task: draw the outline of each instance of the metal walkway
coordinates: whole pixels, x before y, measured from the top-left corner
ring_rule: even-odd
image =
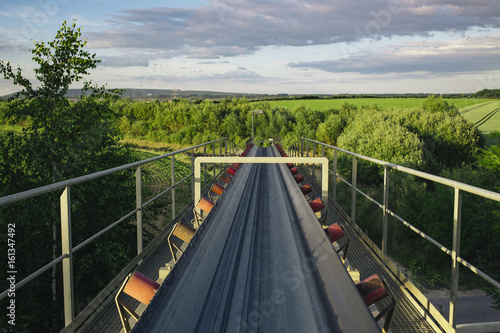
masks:
[[[186,250],[158,291],[135,327],[133,332],[343,332],[377,332],[379,328],[317,219],[285,164],[242,164],[230,184],[205,220]],[[251,150],[258,156],[273,157],[273,148],[255,148]]]
[[[197,244],[196,238],[215,244],[222,241],[216,233],[209,239],[209,231],[204,231],[205,225],[201,227],[184,256],[186,260],[180,259],[181,265],[203,265],[204,269],[200,274],[188,274],[179,267],[174,269],[166,282],[170,288],[161,288],[151,307],[146,311],[134,332],[151,332],[150,328],[143,323],[153,323],[154,318],[173,315],[165,322],[172,323],[172,327],[182,327],[186,332],[186,323],[194,325],[190,331],[196,331],[197,323],[200,317],[205,317],[209,326],[217,331],[224,327],[227,331],[242,331],[242,322],[248,328],[260,331],[310,331],[313,326],[317,332],[337,325],[328,321],[319,309],[324,300],[310,295],[318,292],[318,284],[315,275],[311,274],[303,281],[316,281],[315,283],[304,284],[299,291],[309,300],[304,308],[296,308],[298,303],[290,305],[291,312],[279,312],[286,306],[274,306],[270,315],[269,301],[273,291],[282,290],[284,282],[261,272],[274,271],[276,277],[283,277],[283,267],[293,267],[305,259],[296,250],[305,244],[293,237],[293,231],[284,229],[282,225],[273,226],[273,222],[281,214],[288,214],[278,204],[287,206],[286,193],[279,183],[272,183],[277,177],[277,171],[256,171],[263,168],[252,168],[268,187],[278,190],[278,195],[264,191],[262,186],[255,185],[256,195],[242,187],[239,198],[234,184],[233,198],[247,216],[261,212],[252,218],[265,222],[256,227],[242,226],[236,223],[232,227],[228,224],[224,230],[238,236],[231,240],[231,244],[238,249],[238,256],[232,251],[227,252],[225,259],[220,261],[201,256],[197,260],[189,259],[197,256],[188,254]],[[351,265],[360,271],[362,279],[376,273],[382,276],[386,276],[391,273],[359,233],[337,209],[331,201],[329,205],[328,224],[337,222],[345,226],[351,240],[347,257]],[[436,332],[426,319],[425,310],[416,308],[414,304],[402,290],[402,284],[393,278],[387,279],[398,302],[391,326],[391,332]],[[191,281],[190,285],[202,285],[206,278],[207,270],[218,276],[214,281],[227,293],[222,295],[215,291],[220,289],[209,290],[211,301],[194,311],[190,306],[202,289],[195,289],[189,298],[184,296],[188,289],[181,287],[171,288],[176,274],[184,274],[186,278],[200,277],[200,281]],[[91,323],[81,332],[121,332],[121,325],[112,297],[106,306],[102,307]],[[158,269],[172,259],[165,239],[152,254],[141,263],[138,270],[154,279],[158,279]],[[245,249],[262,252],[258,253],[260,272],[252,270],[252,275],[256,276],[258,283],[246,283],[248,269],[256,257],[255,253],[244,253]],[[272,326],[264,326],[261,322],[262,318],[252,322],[251,316],[254,310],[251,303],[261,308],[260,317],[284,318],[288,320],[274,320]],[[173,316],[175,307],[182,299],[186,300],[184,315]],[[266,262],[265,258],[269,256],[269,251],[274,251],[283,262]],[[155,300],[167,296],[171,301],[164,298],[163,302],[170,302],[170,307],[154,305]],[[237,310],[230,308],[226,301],[230,294],[233,304],[240,304]],[[229,288],[227,284],[242,284],[246,286],[242,290]],[[262,247],[263,237],[268,237],[269,244],[274,244],[272,248]],[[170,290],[183,288],[181,293],[173,297]],[[236,214],[225,209],[217,208],[217,212],[224,211],[229,215]],[[253,243],[249,248],[240,246],[246,242]],[[292,236],[295,241],[290,244],[286,235]],[[182,220],[188,221],[192,218],[188,213]],[[196,321],[191,319],[194,314],[198,316]],[[305,319],[304,313],[309,313],[309,319]],[[269,165],[275,170],[279,165]],[[249,308],[242,308],[242,304],[247,304]],[[276,301],[281,300],[275,292]],[[262,237],[253,237],[258,232]],[[214,307],[223,308],[219,312]],[[245,198],[244,195],[251,195],[251,198]],[[355,316],[360,314],[354,310]],[[200,237],[203,232],[208,234]],[[265,203],[272,203],[265,207]]]
[[[351,240],[348,251],[347,258],[351,265],[360,272],[360,279],[362,280],[374,274],[385,277],[387,282],[390,287],[393,294],[397,301],[396,309],[391,324],[391,328],[392,332],[445,332],[437,327],[433,328],[422,314],[423,308],[419,310],[403,291],[404,288],[401,281],[398,280],[383,262],[371,249],[371,245],[366,243],[359,231],[354,228],[341,213],[338,212],[331,202],[328,220],[328,224],[339,223],[343,225]],[[388,300],[382,300],[379,302],[383,305]],[[389,278],[389,274],[394,276]]]

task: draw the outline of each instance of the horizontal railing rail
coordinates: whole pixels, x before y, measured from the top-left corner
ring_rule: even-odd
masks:
[[[495,192],[413,169],[362,155],[317,141],[305,138],[301,138],[289,146],[289,156],[309,157],[310,149],[309,145],[312,144],[312,157],[321,156],[316,154],[316,145],[322,147],[321,157],[325,157],[325,148],[333,149],[334,153],[333,160],[333,170],[329,170],[336,178],[348,185],[351,189],[351,221],[355,222],[356,204],[356,193],[360,193],[364,197],[383,210],[382,237],[382,254],[387,255],[388,234],[387,229],[389,215],[393,217],[414,232],[441,250],[452,258],[452,275],[450,289],[451,293],[450,300],[450,309],[449,320],[447,329],[451,332],[456,331],[456,309],[458,294],[459,263],[482,278],[496,288],[500,289],[500,283],[459,256],[460,250],[461,219],[462,201],[462,192],[466,192],[492,200],[500,202],[500,193]],[[438,242],[389,209],[389,169],[395,170],[453,188],[455,193],[454,203],[453,242],[451,250]],[[378,202],[367,194],[357,188],[357,159],[361,159],[384,167],[383,203]],[[350,183],[337,172],[338,152],[352,156],[352,170],[351,175],[352,179]],[[336,201],[336,189],[337,183],[334,178],[331,192],[334,201]],[[314,165],[311,173],[314,175]]]
[[[143,233],[142,216],[143,209],[169,192],[172,192],[172,218],[175,218],[175,188],[181,184],[193,178],[195,150],[203,147],[203,156],[207,156],[207,146],[212,146],[213,156],[225,156],[238,154],[241,150],[234,142],[225,137],[162,155],[82,176],[0,198],[0,207],[36,197],[59,190],[65,190],[61,196],[61,233],[62,254],[15,284],[16,291],[61,262],[63,267],[64,309],[65,326],[70,325],[75,316],[73,289],[73,275],[72,271],[73,253],[81,249],[123,222],[135,216],[137,220],[137,254],[141,254],[143,249],[142,238]],[[132,210],[100,231],[73,247],[71,240],[71,200],[70,187],[134,168],[136,168],[136,208]],[[142,175],[141,166],[166,158],[171,158],[171,186],[147,201],[142,202]],[[179,181],[175,180],[174,155],[191,152],[191,173]],[[8,296],[9,290],[0,293],[0,300]],[[191,181],[191,196],[194,196],[194,181]],[[216,152],[216,143],[219,143],[219,153]],[[205,164],[205,183],[207,173]],[[216,168],[213,164],[214,176]],[[218,165],[221,170],[222,165]]]

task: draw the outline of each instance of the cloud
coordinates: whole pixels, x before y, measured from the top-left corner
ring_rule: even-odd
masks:
[[[123,54],[119,56],[102,56],[100,57],[102,61],[100,65],[107,67],[119,67],[138,66],[145,67],[149,66],[149,57],[143,55],[135,54]]]
[[[348,57],[334,60],[288,63],[288,68],[317,69],[329,72],[342,73],[355,72],[365,74],[404,73],[427,72],[435,74],[455,73],[464,73],[477,72],[500,69],[500,64],[498,60],[500,56],[500,33],[493,36],[474,37],[464,38],[458,41],[412,42],[395,45],[388,48],[371,53],[367,52],[359,52]]]
[[[9,29],[5,29],[0,26],[0,52],[4,53],[13,52],[27,51],[33,47],[33,43],[29,43],[22,38],[19,38],[15,31]]]
[[[198,64],[203,65],[221,64],[227,64],[230,62],[228,61],[205,61],[201,62],[198,62]]]
[[[235,80],[233,79],[242,80],[249,80],[251,81],[265,79],[255,71],[251,71],[247,69],[239,66],[236,70],[218,73],[202,75],[194,79],[199,79],[206,80]]]
[[[137,82],[139,87],[150,89],[158,89],[166,86],[173,87],[180,85],[186,86],[185,90],[194,90],[198,89],[207,90],[207,84],[211,84],[209,90],[213,88],[215,83],[219,86],[227,86],[227,82],[231,82],[231,86],[242,83],[252,83],[256,82],[260,83],[267,82],[272,79],[263,77],[256,73],[256,72],[243,69],[236,69],[236,70],[207,74],[202,72],[195,75],[180,75],[158,74],[151,73],[146,75],[141,74],[130,77],[114,77],[115,81],[120,82]],[[228,89],[227,87],[222,89]]]
[[[89,33],[89,46],[97,48],[111,47],[153,49],[164,50],[166,55],[184,55],[191,58],[212,59],[250,54],[267,46],[275,45],[296,46],[319,45],[357,41],[364,38],[378,38],[398,36],[428,36],[433,32],[463,32],[474,27],[495,28],[500,27],[500,8],[496,1],[487,0],[471,1],[457,0],[360,0],[356,1],[334,0],[278,0],[274,1],[254,0],[211,0],[209,4],[194,8],[179,8],[161,7],[146,9],[131,9],[123,11],[109,20],[112,28],[99,32]]]

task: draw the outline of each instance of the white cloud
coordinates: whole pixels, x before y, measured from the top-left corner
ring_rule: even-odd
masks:
[[[500,56],[500,33],[492,36],[483,36],[469,37],[458,40],[450,41],[411,42],[392,45],[386,48],[374,51],[370,48],[344,58],[338,59],[315,61],[292,62],[288,65],[293,68],[309,68],[338,73],[352,72],[369,74],[370,73],[404,73],[427,72],[436,75],[442,75],[446,73],[460,73],[479,72],[500,69],[500,64],[498,60]]]
[[[163,2],[163,7],[156,7],[160,2],[148,0],[130,6],[130,2],[92,1],[92,10],[72,2],[45,12],[54,14],[49,22],[43,22],[41,15],[35,20],[41,2],[34,0],[21,6],[11,0],[0,9],[0,58],[24,65],[30,57],[26,49],[32,46],[31,40],[51,40],[62,20],[78,19],[78,25],[85,25],[84,36],[88,41],[87,47],[103,61],[92,75],[92,79],[114,86],[126,85],[130,87],[152,85],[158,88],[203,89],[230,91],[316,93],[371,92],[378,90],[405,92],[414,89],[432,89],[440,93],[455,81],[453,86],[472,90],[478,85],[493,87],[498,83],[498,63],[500,39],[500,7],[497,0],[281,0],[199,0]],[[411,85],[411,89],[403,89],[405,84]]]
[[[244,54],[251,54],[260,48],[272,45],[305,46],[357,41],[365,37],[375,38],[397,36],[429,35],[429,31],[465,31],[473,27],[500,27],[500,8],[495,1],[483,1],[479,3],[455,3],[451,1],[364,0],[360,1],[318,0],[305,2],[301,0],[263,1],[239,0],[241,1],[212,1],[210,5],[201,6],[196,8],[176,8],[162,7],[147,9],[130,9],[122,12],[111,19],[112,29],[91,35],[94,47],[131,47],[174,50],[191,57],[208,58],[229,57]]]

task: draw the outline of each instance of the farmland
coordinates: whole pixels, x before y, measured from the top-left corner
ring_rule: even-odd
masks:
[[[381,109],[407,109],[420,107],[425,99],[419,98],[357,98],[355,99],[321,99],[299,100],[290,100],[270,101],[269,104],[273,107],[283,107],[291,110],[302,105],[312,110],[325,111],[332,109],[339,109],[343,103],[348,103],[356,106],[358,109],[364,106],[376,105]],[[487,135],[494,131],[500,130],[500,100],[484,99],[464,99],[444,99],[450,104],[454,104],[465,119],[473,123],[482,133]]]
[[[330,99],[288,100],[270,101],[269,104],[273,107],[281,106],[291,110],[301,104],[314,110],[323,111],[331,109],[339,108],[346,102],[355,106],[358,108],[365,106],[376,104],[380,109],[388,109],[392,108],[397,109],[404,109],[416,107],[420,107],[425,99],[421,98],[353,98],[351,99]],[[491,101],[491,99],[444,99],[450,104],[454,104],[460,109]]]
[[[487,134],[491,133],[492,131],[496,131],[500,130],[500,103],[498,100],[494,100],[474,105],[460,109],[460,112],[464,118],[471,122],[480,129],[482,133]]]

